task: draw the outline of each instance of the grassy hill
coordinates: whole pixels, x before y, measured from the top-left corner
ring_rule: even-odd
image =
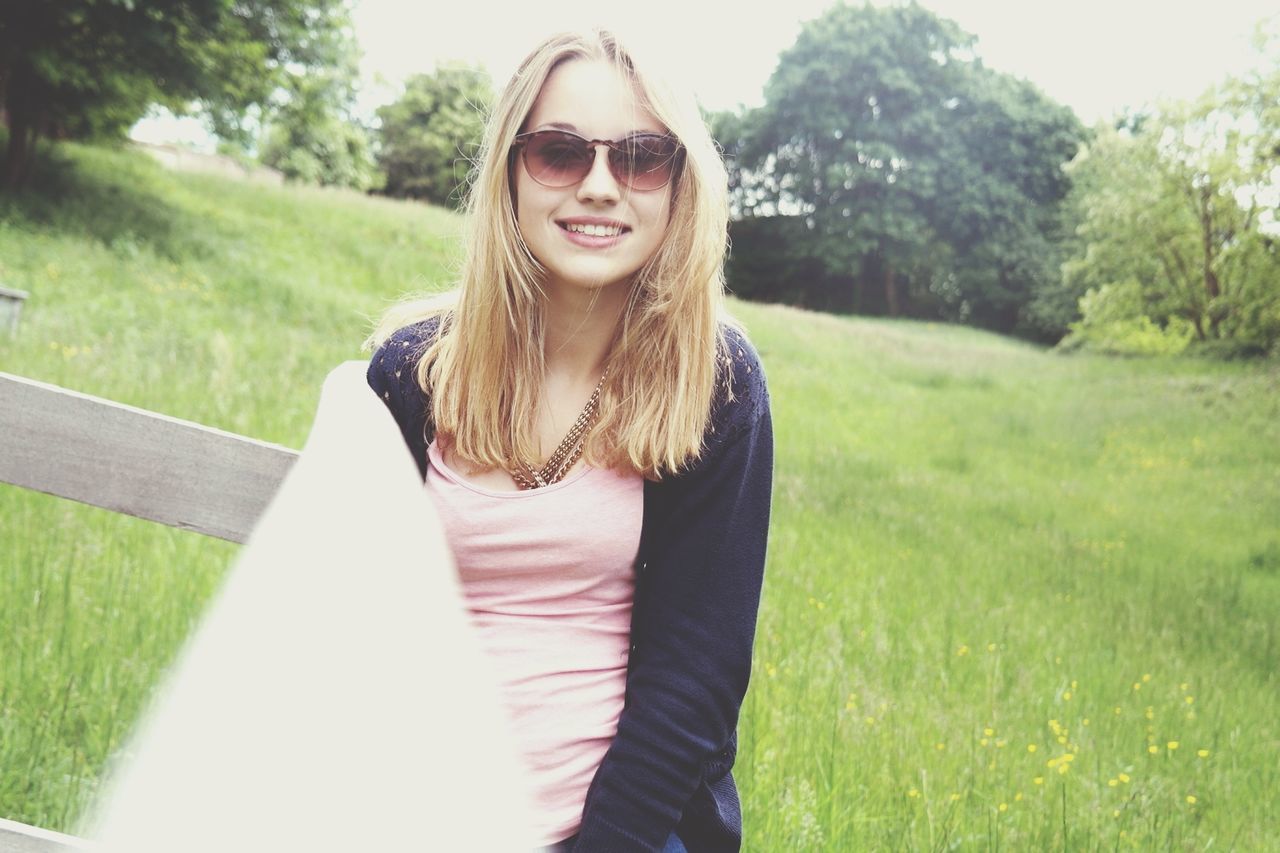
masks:
[[[821,316],[778,307],[736,304],[768,367],[778,441],[775,517],[753,683],[744,711],[738,767],[750,850],[1208,848],[1274,847],[1280,770],[1277,676],[1280,588],[1280,370],[1276,365],[1067,357],[966,328]],[[460,221],[439,210],[331,191],[268,188],[164,171],[136,155],[64,145],[30,193],[0,197],[0,282],[32,292],[18,337],[0,341],[0,369],[287,445],[302,444],[326,370],[357,352],[370,318],[401,294],[447,284],[458,256]],[[0,816],[53,828],[71,827],[151,687],[234,557],[233,546],[0,485]]]

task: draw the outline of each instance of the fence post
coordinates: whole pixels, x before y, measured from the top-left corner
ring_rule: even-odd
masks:
[[[22,305],[29,295],[27,292],[0,286],[0,328],[7,328],[10,337],[16,333],[18,326]]]

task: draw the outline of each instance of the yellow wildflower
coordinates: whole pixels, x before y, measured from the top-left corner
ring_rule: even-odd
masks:
[[[945,744],[941,742],[935,743],[935,749],[939,751],[945,750]]]
[[[990,737],[994,735],[994,729],[989,727],[985,727],[983,731],[985,736]]]
[[[1120,773],[1118,776],[1119,781],[1126,784],[1130,782],[1130,777],[1124,773]]]
[[[1139,682],[1134,682],[1132,686],[1133,691],[1137,691],[1141,690],[1141,683]]]
[[[1156,745],[1152,745],[1148,747],[1148,752],[1153,755],[1158,754],[1159,749]]]
[[[1152,676],[1149,674],[1144,674],[1142,677],[1142,681],[1145,683],[1150,683]]]
[[[1210,753],[1209,749],[1201,749],[1196,752],[1199,758],[1205,758],[1209,757]]]
[[[1167,744],[1167,749],[1171,751],[1179,748],[1180,742],[1171,740]]]
[[[1195,700],[1194,696],[1187,695],[1189,696],[1184,697],[1184,702],[1189,705],[1193,704]]]
[[[1196,796],[1192,795],[1187,795],[1186,800],[1187,803],[1193,805],[1197,802]]]
[[[968,646],[963,644],[957,649],[957,656],[964,656],[968,654],[970,650]]]
[[[987,646],[987,652],[993,652],[996,650],[997,646],[995,643],[989,643]]]
[[[919,790],[915,788],[911,788],[908,792],[908,797],[913,798],[919,798],[920,794]]]
[[[1115,787],[1119,785],[1118,779],[1114,778],[1109,779],[1107,783],[1109,787]]]
[[[1017,792],[1019,793],[1016,793],[1014,798],[1015,802],[1020,801],[1023,799],[1023,795],[1021,792]]]
[[[958,793],[952,793],[949,799],[953,802],[957,801],[961,799],[961,795]]]
[[[1038,785],[1042,785],[1044,780],[1043,781],[1043,777],[1038,776],[1033,778],[1033,784]]]
[[[1034,753],[1037,749],[1037,745],[1033,743],[1027,745],[1027,751],[1030,753]]]
[[[998,811],[1002,813],[1008,810],[1008,804],[1003,802],[998,805]]]
[[[979,740],[980,746],[986,747],[987,746],[989,742],[988,738],[984,737]]]

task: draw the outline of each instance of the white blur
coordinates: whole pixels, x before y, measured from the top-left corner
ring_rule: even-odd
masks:
[[[325,380],[316,419],[304,450],[242,551],[231,574],[114,772],[114,780],[84,834],[101,842],[100,850],[139,853],[262,851],[530,850],[528,803],[493,677],[469,629],[456,574],[432,506],[395,422],[365,381],[365,362],[340,364]]]

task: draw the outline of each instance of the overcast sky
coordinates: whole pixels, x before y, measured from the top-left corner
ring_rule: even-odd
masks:
[[[780,52],[793,43],[801,25],[832,5],[832,0],[712,0],[646,0],[642,3],[539,3],[485,0],[440,3],[403,0],[359,0],[355,12],[356,34],[363,50],[361,112],[371,117],[373,108],[396,98],[400,82],[411,73],[431,71],[439,61],[460,60],[485,66],[499,87],[533,44],[554,30],[602,25],[614,27],[637,43],[651,45],[694,89],[704,106],[714,109],[757,105]],[[1239,72],[1254,60],[1249,43],[1255,23],[1274,12],[1275,0],[1220,0],[1191,3],[1145,0],[924,0],[923,5],[978,37],[978,52],[988,66],[1029,79],[1053,98],[1071,106],[1086,123],[1164,97],[1191,98],[1230,72]]]

